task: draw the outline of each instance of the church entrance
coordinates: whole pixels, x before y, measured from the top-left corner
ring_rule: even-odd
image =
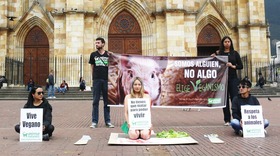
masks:
[[[42,85],[42,86],[46,84],[46,78],[48,77],[49,71],[49,44],[48,39],[46,35],[42,30],[42,29],[37,26],[34,26],[29,32],[26,37],[24,45],[24,83],[27,84],[27,83],[31,77],[34,81],[36,85]]]
[[[120,12],[112,21],[109,28],[108,39],[108,50],[116,53],[123,54],[134,54],[141,55],[142,53],[141,32],[140,26],[139,24],[133,15],[131,15],[128,11],[124,10],[124,11]]]
[[[212,25],[208,24],[203,28],[198,37],[197,46],[197,52],[198,52],[197,56],[209,56],[218,50],[219,50],[219,48],[221,40],[220,36],[218,32]]]

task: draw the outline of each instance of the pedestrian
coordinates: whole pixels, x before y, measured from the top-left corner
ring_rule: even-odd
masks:
[[[262,73],[259,73],[259,76],[258,81],[256,85],[256,86],[260,86],[261,90],[262,89],[265,83],[264,77],[263,77]]]
[[[54,80],[53,70],[51,70],[48,77],[48,85],[49,83],[48,88],[48,98],[56,98],[55,95],[54,83],[55,85]]]
[[[24,106],[23,108],[42,108],[43,110],[43,138],[41,138],[45,141],[48,141],[50,137],[51,137],[54,130],[54,126],[52,124],[52,107],[49,103],[47,99],[45,99],[43,95],[44,95],[43,88],[40,86],[34,86],[29,93],[27,102]],[[15,127],[15,131],[19,133],[20,133],[20,124],[17,124]]]
[[[31,91],[31,90],[35,85],[35,83],[33,79],[31,78],[30,78],[27,84],[27,91]]]
[[[220,56],[228,56],[228,61],[226,64],[226,65],[228,68],[228,80],[227,95],[226,106],[223,110],[225,126],[229,126],[230,124],[231,119],[230,104],[229,99],[232,101],[234,97],[238,95],[238,90],[237,85],[238,87],[239,80],[237,76],[237,72],[235,71],[243,69],[243,65],[241,59],[241,58],[238,52],[234,50],[234,48],[232,40],[229,36],[225,36],[221,41],[220,47],[218,51],[210,56],[222,55]]]
[[[104,51],[105,41],[103,38],[99,37],[97,38],[96,39],[95,44],[97,51],[91,53],[90,57],[89,64],[91,64],[92,69],[93,89],[93,100],[92,119],[92,123],[91,128],[96,128],[98,123],[99,113],[99,103],[101,92],[102,92],[103,99],[104,105],[104,119],[106,126],[110,128],[114,128],[114,125],[111,123],[110,118],[110,107],[108,107],[108,66],[109,52],[105,50]]]
[[[149,94],[144,93],[144,86],[142,80],[138,77],[136,77],[133,81],[131,85],[130,94],[129,94],[125,96],[124,104],[124,108],[125,122],[126,120],[125,124],[127,124],[127,125],[128,130],[124,133],[128,133],[129,137],[129,138],[134,140],[140,138],[144,139],[145,140],[149,139],[151,137],[152,125],[151,125],[149,129],[128,129],[130,128],[129,121],[128,108],[128,104],[129,106],[128,100],[134,98],[145,98],[149,99],[151,106],[151,98],[149,95]]]
[[[79,87],[80,91],[84,91],[86,88],[86,83],[84,79],[82,78],[84,77],[80,77],[79,83],[80,83]]]
[[[239,95],[233,98],[232,105],[232,115],[233,119],[231,121],[231,125],[234,130],[235,134],[240,134],[238,135],[243,136],[242,121],[241,110],[241,106],[248,105],[260,105],[260,104],[256,97],[250,94],[252,84],[250,80],[248,78],[244,78],[244,79],[240,81],[238,88],[239,88]],[[264,119],[264,128],[268,127],[269,125],[269,121],[266,119]],[[266,131],[265,132],[266,134]]]

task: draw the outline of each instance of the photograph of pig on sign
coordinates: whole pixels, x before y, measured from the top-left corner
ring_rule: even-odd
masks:
[[[157,56],[124,55],[123,55],[114,53],[109,57],[108,86],[108,105],[123,105],[125,96],[129,93],[131,82],[135,77],[140,77],[144,83],[145,93],[149,94],[151,98],[153,106],[164,107],[183,107],[206,108],[221,108],[225,107],[228,73],[228,68],[225,66],[229,59],[225,56],[209,57],[179,57]]]

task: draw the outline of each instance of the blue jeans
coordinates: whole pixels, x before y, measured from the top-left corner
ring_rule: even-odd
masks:
[[[60,92],[65,93],[66,89],[67,88],[58,88],[58,90],[57,88],[58,92]]]
[[[243,129],[242,128],[240,124],[240,121],[237,119],[232,119],[231,121],[231,125],[237,135],[239,131]],[[264,119],[264,128],[268,127],[269,125],[269,121],[266,119]]]
[[[48,97],[54,96],[54,85],[49,85],[48,92]]]
[[[106,106],[108,105],[108,80],[99,79],[95,79],[93,83],[93,103],[92,118],[92,122],[97,124],[98,123],[99,113],[99,104],[101,93],[102,91],[104,106],[104,119],[105,123],[110,123],[110,107]]]

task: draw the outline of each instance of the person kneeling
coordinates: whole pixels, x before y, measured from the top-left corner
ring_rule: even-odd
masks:
[[[252,84],[250,80],[247,77],[240,81],[238,88],[239,88],[239,93],[237,96],[233,98],[232,105],[232,115],[233,119],[231,121],[231,125],[234,130],[235,134],[237,134],[241,136],[243,136],[242,120],[241,111],[241,106],[248,105],[260,105],[260,104],[256,97],[251,95],[250,93]],[[266,119],[264,119],[264,128],[268,127],[269,125],[269,121]],[[266,134],[266,129],[265,132]]]
[[[125,96],[124,104],[125,114],[125,120],[126,120],[125,124],[124,124],[127,130],[123,131],[128,134],[130,139],[135,140],[140,138],[146,140],[150,139],[151,135],[152,128],[152,124],[149,129],[130,129],[129,121],[128,108],[129,102],[128,104],[128,99],[135,98],[145,98],[149,99],[151,105],[151,99],[149,95],[144,93],[144,86],[140,78],[136,77],[132,83],[131,87],[130,94],[129,94]]]
[[[43,89],[41,86],[37,86],[33,88],[32,88],[29,94],[27,103],[25,104],[23,108],[43,108],[43,130],[42,128],[43,134],[43,138],[41,138],[45,141],[48,141],[50,137],[51,137],[54,130],[54,126],[52,124],[52,107],[49,103],[48,100],[43,97],[44,94]],[[20,133],[20,124],[17,124],[15,127],[15,131],[18,133]]]

